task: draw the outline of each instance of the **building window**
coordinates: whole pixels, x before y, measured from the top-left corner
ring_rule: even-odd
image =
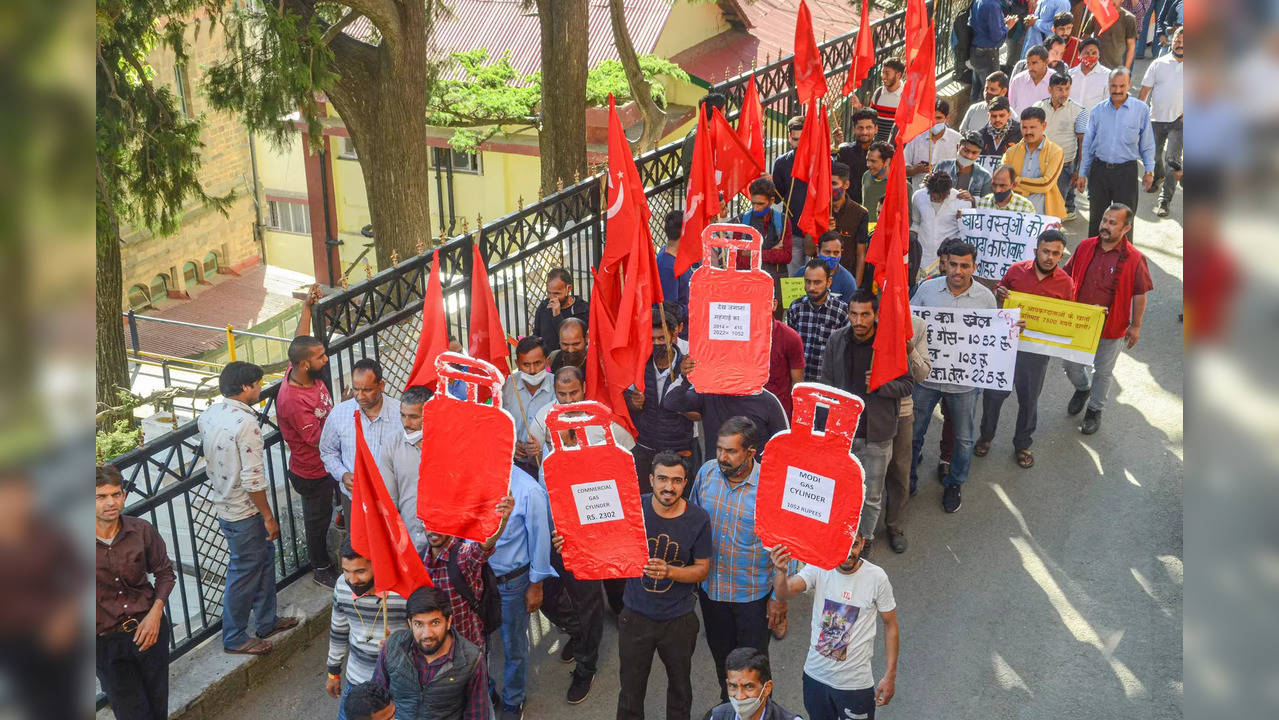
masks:
[[[482,174],[482,168],[479,153],[465,153],[449,148],[432,148],[432,163],[438,168],[442,169],[451,165],[453,172],[476,174]]]
[[[168,297],[168,277],[164,274],[158,274],[152,280],[150,284],[150,296],[153,303]]]
[[[293,202],[278,200],[269,200],[267,225],[270,230],[310,235],[311,229],[309,214],[309,206],[303,201]]]
[[[211,280],[216,275],[218,268],[218,262],[216,253],[210,252],[203,258],[203,271],[205,280]]]
[[[198,284],[201,278],[200,266],[193,262],[186,262],[183,267],[183,272],[184,284],[188,287]]]
[[[178,100],[179,108],[184,116],[189,118],[192,114],[189,102],[189,90],[185,70],[181,64],[175,64],[174,69],[176,96]]]
[[[343,159],[358,160],[358,155],[354,143],[350,137],[342,137],[341,140],[339,154],[339,158]]]
[[[140,283],[131,287],[128,294],[128,299],[131,310],[139,310],[150,306],[150,299],[147,288]]]

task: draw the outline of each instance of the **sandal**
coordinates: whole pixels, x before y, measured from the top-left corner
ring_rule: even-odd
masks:
[[[266,655],[274,649],[272,643],[257,639],[250,639],[246,643],[239,647],[234,649],[224,649],[225,653],[232,654],[257,655]]]
[[[259,636],[260,638],[265,639],[295,627],[300,623],[297,617],[279,617],[274,627],[267,633]]]
[[[1032,453],[1028,450],[1021,450],[1016,452],[1016,459],[1019,466],[1024,469],[1028,469],[1034,466],[1034,458]]]
[[[979,440],[976,444],[973,451],[975,456],[982,457],[987,455],[991,446],[991,441],[987,440]]]

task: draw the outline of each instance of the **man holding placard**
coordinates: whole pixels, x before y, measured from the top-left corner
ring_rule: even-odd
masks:
[[[961,486],[967,479],[973,451],[975,412],[979,390],[975,387],[930,381],[916,384],[913,395],[915,410],[912,480],[916,478],[925,436],[935,407],[943,402],[955,428],[955,448],[949,470],[941,481],[945,487],[941,506],[948,513],[955,513],[962,505]],[[913,308],[925,307],[980,309],[995,309],[995,296],[982,285],[973,281],[973,274],[976,268],[976,248],[967,243],[953,243],[947,256],[946,276],[923,282],[916,290],[911,302]]]
[[[995,293],[1001,307],[1011,291],[1068,300],[1074,296],[1074,283],[1069,274],[1057,266],[1066,249],[1066,238],[1060,230],[1050,228],[1039,234],[1035,259],[1014,263],[996,286]],[[1020,467],[1028,469],[1035,463],[1030,449],[1037,422],[1037,404],[1046,372],[1049,356],[1026,351],[1018,351],[1014,374],[1014,385],[1018,400],[1018,413],[1013,442],[1017,462]],[[974,449],[975,456],[986,456],[997,429],[1001,408],[1010,392],[987,389],[983,394],[983,411],[980,436]]]
[[[991,186],[991,193],[977,199],[974,206],[978,209],[987,209],[1004,210],[1013,212],[1034,213],[1035,209],[1029,199],[1014,192],[1014,188],[1017,178],[1017,172],[1012,166],[1004,164],[998,167],[992,175]]]

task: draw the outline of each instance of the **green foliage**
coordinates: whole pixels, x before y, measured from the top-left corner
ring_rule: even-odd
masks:
[[[117,421],[111,429],[106,431],[100,430],[96,432],[95,440],[97,461],[103,463],[135,448],[141,444],[142,432],[140,428],[134,428],[128,419],[122,419]]]
[[[587,104],[593,106],[602,106],[607,104],[609,94],[613,94],[619,103],[631,100],[630,90],[621,61],[615,60],[605,60],[588,73],[587,90]],[[639,55],[638,60],[644,76],[651,84],[652,96],[657,105],[663,109],[667,106],[665,86],[656,78],[663,75],[677,80],[689,82],[689,75],[677,65],[669,61],[654,55]]]

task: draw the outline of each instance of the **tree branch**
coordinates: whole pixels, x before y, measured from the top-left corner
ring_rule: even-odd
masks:
[[[394,0],[340,0],[340,4],[350,7],[352,13],[365,16],[377,27],[382,36],[384,42],[392,51],[396,51],[401,42],[403,31],[401,14]]]
[[[362,14],[353,10],[346,13],[343,17],[328,28],[325,32],[321,39],[321,44],[327,45],[344,29],[357,19],[363,16]]]

